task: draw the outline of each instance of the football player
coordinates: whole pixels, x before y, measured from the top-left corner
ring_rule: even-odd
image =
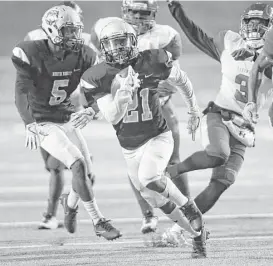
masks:
[[[72,7],[61,5],[47,10],[42,18],[42,27],[47,35],[47,39],[32,41],[24,41],[18,44],[13,50],[12,61],[17,71],[15,90],[15,99],[17,108],[25,124],[26,132],[26,148],[35,149],[40,146],[52,156],[61,162],[72,171],[72,187],[68,197],[63,197],[62,202],[65,212],[65,227],[70,233],[74,233],[76,229],[76,219],[79,197],[82,201],[84,206],[92,220],[96,234],[110,240],[120,237],[120,232],[111,225],[103,216],[97,206],[91,186],[91,180],[86,177],[92,173],[92,166],[87,145],[79,130],[75,130],[70,121],[71,117],[75,111],[75,107],[71,103],[70,96],[76,90],[83,72],[95,64],[97,57],[96,53],[89,47],[83,44],[81,33],[83,29],[83,24],[80,16]],[[81,110],[84,117],[88,112],[91,118],[92,109]]]
[[[203,214],[209,211],[217,201],[224,191],[228,189],[235,181],[237,175],[243,163],[246,147],[254,147],[255,143],[255,135],[253,125],[247,121],[242,116],[242,112],[247,102],[247,86],[250,72],[258,53],[263,47],[265,33],[272,24],[272,9],[268,4],[258,3],[252,5],[245,10],[241,18],[241,27],[239,33],[228,30],[220,32],[217,37],[213,38],[209,36],[187,16],[181,4],[177,1],[168,1],[171,13],[178,23],[185,34],[192,43],[202,51],[214,59],[221,63],[222,73],[222,80],[219,92],[214,102],[210,102],[204,113],[201,130],[201,134],[204,150],[196,152],[182,162],[168,168],[169,173],[174,180],[179,174],[196,170],[213,168],[211,179],[209,184],[195,199],[195,203]],[[264,79],[265,95],[270,87],[269,80]],[[243,61],[237,60],[244,57],[248,57]],[[248,55],[243,56],[244,52]],[[251,57],[247,56],[251,53]],[[263,97],[258,97],[262,100]]]
[[[244,109],[243,114],[244,118],[253,123],[257,123],[258,115],[257,101],[257,97],[260,86],[260,76],[265,70],[267,74],[269,69],[270,72],[269,75],[272,80],[272,78],[273,54],[273,29],[271,28],[266,34],[265,39],[265,43],[262,51],[256,60],[252,68],[249,79],[248,88],[248,102]],[[268,113],[270,125],[273,127],[273,101],[269,108]]]
[[[168,78],[175,79],[171,74],[172,68],[172,61],[171,56],[165,49],[154,49],[138,52],[136,32],[131,25],[118,18],[106,24],[99,34],[102,62],[92,67],[83,74],[81,84],[87,99],[94,99],[99,109],[107,121],[113,125],[127,165],[128,174],[133,184],[145,200],[154,207],[160,208],[168,217],[191,233],[194,237],[205,236],[202,217],[193,202],[183,195],[169,178],[164,175],[164,171],[170,159],[173,149],[173,137],[162,114],[157,88],[160,81]],[[189,106],[196,108],[196,102],[192,91],[186,91]],[[199,122],[199,116],[191,120],[190,134],[197,129]],[[80,125],[81,115],[79,115],[75,124],[76,127]],[[189,225],[185,219],[184,214],[190,222]],[[179,89],[184,90],[182,84]],[[204,247],[204,241],[201,246]],[[192,254],[195,256],[200,254]]]
[[[122,17],[125,21],[133,26],[137,33],[138,37],[138,48],[140,52],[149,49],[153,49],[162,48],[171,53],[173,59],[177,68],[175,73],[178,77],[178,83],[187,87],[193,87],[185,72],[180,69],[178,61],[182,49],[180,35],[171,27],[167,25],[158,25],[155,20],[158,9],[158,4],[156,0],[149,1],[129,0],[124,0],[122,3]],[[179,155],[180,139],[178,118],[176,116],[171,98],[172,94],[177,91],[176,87],[164,81],[159,83],[159,95],[163,114],[172,133],[174,141],[174,149],[169,164],[173,164],[180,161]],[[157,218],[154,214],[153,208],[146,202],[130,181],[132,187],[141,208],[143,216],[143,221],[141,229],[141,233],[147,233],[155,231],[157,227]],[[91,33],[93,44],[99,49],[99,39],[95,39],[101,29],[111,18],[100,19],[93,28],[93,33]],[[183,174],[175,180],[175,183],[180,190],[185,196],[189,197],[189,191],[188,182],[186,174]],[[195,109],[190,112],[194,113]]]
[[[59,199],[63,190],[64,183],[63,180],[63,174],[65,167],[61,162],[52,156],[46,151],[42,148],[40,148],[41,155],[45,163],[45,167],[48,172],[50,172],[49,191],[47,210],[43,215],[44,216],[38,228],[41,229],[54,229],[58,228],[59,223],[56,217]],[[24,41],[48,39],[48,37],[45,31],[41,27],[32,31],[31,31],[25,36]],[[83,19],[83,14],[82,10],[79,5],[72,1],[64,1],[55,6],[65,5],[73,8]],[[80,102],[77,89],[71,96],[73,104],[80,108]],[[87,46],[90,42],[90,34],[82,33],[82,37],[84,40],[84,42]],[[94,175],[90,177],[93,184],[94,180]]]

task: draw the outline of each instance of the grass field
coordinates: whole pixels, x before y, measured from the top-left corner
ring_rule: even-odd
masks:
[[[273,134],[267,123],[266,110],[262,111],[260,123],[257,127],[257,146],[247,152],[244,166],[236,182],[205,217],[207,226],[211,233],[211,238],[208,242],[208,259],[195,261],[190,258],[190,249],[185,247],[177,248],[157,248],[146,246],[140,232],[141,214],[128,183],[125,166],[113,129],[103,121],[92,122],[83,132],[95,159],[94,169],[97,176],[97,182],[94,188],[98,203],[105,216],[112,219],[115,226],[122,230],[124,236],[117,241],[111,242],[97,238],[82,206],[79,213],[79,230],[72,236],[62,228],[52,231],[40,231],[36,229],[42,213],[45,209],[48,189],[48,174],[45,170],[38,151],[29,151],[24,148],[24,129],[13,105],[14,71],[7,57],[0,60],[1,87],[0,112],[0,214],[0,265],[96,265],[100,266],[117,265],[156,266],[181,265],[272,265],[273,257],[273,198],[272,191],[273,183],[272,166]],[[182,64],[189,74],[195,86],[198,98],[202,106],[215,96],[220,80],[220,67],[206,57],[198,55],[190,55],[183,58]],[[181,154],[182,158],[201,148],[200,140],[198,136],[195,143],[191,141],[185,130],[186,109],[176,99],[177,111],[181,124]],[[192,196],[200,192],[209,182],[210,171],[199,171],[189,174]],[[159,225],[160,232],[172,224],[165,219],[161,219]],[[71,177],[68,171],[66,179],[66,189],[68,191]],[[61,208],[57,216],[61,221],[63,217]],[[162,213],[156,212],[161,217]]]

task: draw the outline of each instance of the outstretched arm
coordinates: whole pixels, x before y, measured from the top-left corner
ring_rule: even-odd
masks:
[[[209,36],[197,25],[187,16],[182,5],[179,1],[167,1],[168,3],[169,9],[172,15],[178,23],[185,34],[190,41],[199,49],[214,59],[220,62],[220,57],[223,50],[223,38],[226,32],[223,32],[215,39]]]

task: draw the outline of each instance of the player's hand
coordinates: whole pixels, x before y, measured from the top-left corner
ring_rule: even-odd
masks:
[[[129,65],[128,70],[128,75],[125,77],[121,77],[118,73],[116,76],[117,81],[120,83],[120,89],[118,90],[124,90],[129,91],[132,96],[136,89],[140,87],[140,79],[138,78],[139,74],[134,71],[131,65],[130,67]]]
[[[273,103],[272,103],[268,111],[269,121],[270,125],[273,127]]]
[[[192,140],[195,141],[195,138],[196,132],[200,124],[201,117],[201,113],[198,107],[192,107],[188,113],[189,115],[188,125],[187,128],[188,129],[188,133],[192,135]]]
[[[236,50],[233,52],[231,54],[236,61],[244,61],[246,59],[255,55],[255,51],[252,50],[247,48],[241,48],[237,50]]]
[[[94,120],[96,114],[92,107],[89,107],[85,109],[77,112],[73,114],[72,113],[72,117],[71,121],[72,125],[76,128],[80,128],[81,129],[85,127],[91,120]]]
[[[254,102],[248,102],[245,106],[242,113],[244,119],[248,121],[250,123],[257,124],[259,117],[258,113],[257,106]]]
[[[37,124],[38,123],[34,122],[33,123],[26,125],[26,134],[25,143],[25,147],[31,149],[29,150],[37,149],[40,145],[38,132],[37,128]]]

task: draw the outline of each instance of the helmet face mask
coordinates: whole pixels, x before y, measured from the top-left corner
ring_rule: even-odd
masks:
[[[269,5],[261,3],[257,3],[252,5],[244,11],[244,13],[241,18],[240,34],[250,48],[256,49],[260,49],[264,44],[264,39],[268,30],[272,26],[273,14],[272,9]]]
[[[81,37],[83,26],[81,19],[78,13],[72,8],[68,6],[57,6],[48,10],[44,15],[42,19],[42,28],[45,32],[51,42],[62,50],[73,52],[79,51],[82,46],[84,41]]]
[[[105,26],[100,35],[100,48],[103,60],[110,64],[117,64],[124,65],[128,64],[138,55],[137,42],[136,34],[134,30],[130,25],[123,21],[114,21]]]
[[[136,0],[123,0],[122,5],[122,16],[124,20],[133,26],[136,31],[138,35],[146,33],[149,30],[154,27],[155,23],[156,23],[155,20],[158,9],[157,1],[155,0],[149,0],[144,1]]]

